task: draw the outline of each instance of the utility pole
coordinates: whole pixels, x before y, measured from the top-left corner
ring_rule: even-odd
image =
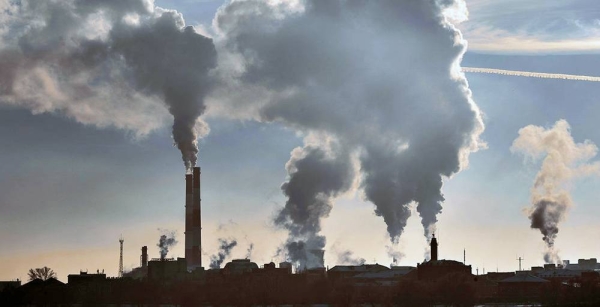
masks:
[[[521,264],[523,260],[525,260],[524,258],[520,257],[517,258],[517,259],[519,262],[519,271],[523,270],[522,269],[522,268]]]
[[[123,277],[123,246],[124,240],[122,236],[122,234],[119,240],[120,244],[120,253],[119,266],[118,277]]]

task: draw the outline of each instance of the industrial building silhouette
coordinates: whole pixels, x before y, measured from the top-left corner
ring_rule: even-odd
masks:
[[[595,259],[580,259],[576,264],[566,261],[560,265],[548,265],[515,272],[489,272],[485,274],[473,274],[471,265],[454,260],[440,259],[438,241],[434,234],[430,241],[430,259],[413,266],[385,266],[380,264],[340,265],[325,269],[323,261],[323,250],[308,251],[320,260],[321,265],[313,268],[294,268],[294,264],[286,261],[276,264],[272,262],[260,265],[248,259],[234,259],[217,269],[206,269],[202,266],[201,251],[201,223],[200,168],[196,167],[185,178],[185,258],[149,258],[147,246],[140,247],[140,266],[123,273],[122,277],[112,278],[99,270],[95,273],[83,272],[68,275],[68,280],[66,284],[55,279],[31,281],[22,285],[20,281],[0,282],[0,306],[15,306],[30,305],[34,306],[83,305],[91,303],[101,306],[116,304],[142,305],[157,304],[172,304],[184,306],[223,305],[330,304],[336,305],[383,304],[401,306],[426,306],[438,304],[472,305],[476,303],[499,302],[584,302],[590,306],[600,302],[600,267]]]

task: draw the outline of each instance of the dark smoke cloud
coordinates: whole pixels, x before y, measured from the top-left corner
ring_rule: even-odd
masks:
[[[27,108],[35,113],[52,112],[62,113],[82,123],[102,127],[111,126],[132,131],[140,137],[165,124],[165,110],[162,101],[173,118],[173,140],[180,150],[187,170],[196,163],[198,127],[206,132],[207,127],[197,120],[205,110],[204,97],[211,88],[209,70],[216,66],[216,53],[212,40],[197,33],[193,27],[187,26],[179,12],[155,7],[152,0],[106,1],[64,0],[60,1],[24,1],[12,1],[0,19],[4,24],[0,46],[0,103]]]
[[[168,232],[160,236],[157,246],[159,248],[160,258],[162,259],[166,258],[170,248],[177,244],[178,242],[175,237],[175,232]]]
[[[321,219],[328,216],[332,207],[331,199],[340,193],[349,189],[351,185],[353,176],[349,158],[345,153],[333,153],[334,146],[328,151],[310,146],[294,149],[291,158],[287,165],[289,180],[283,184],[281,188],[288,199],[284,207],[275,218],[275,223],[289,231],[290,236],[286,245],[291,261],[296,262],[303,268],[322,267],[323,260],[313,254],[310,250],[322,250],[325,246],[325,238],[319,234],[321,227]]]
[[[230,116],[249,117],[268,122],[278,122],[302,132],[305,137],[305,148],[295,150],[288,164],[289,180],[282,186],[288,201],[275,221],[289,231],[288,252],[293,261],[306,261],[306,249],[325,247],[325,239],[320,234],[321,220],[328,216],[333,199],[352,188],[358,165],[362,188],[367,199],[376,205],[375,213],[384,219],[392,242],[397,243],[410,215],[409,204],[416,202],[426,237],[430,236],[441,210],[443,180],[460,171],[468,163],[468,154],[482,147],[479,137],[484,128],[478,108],[472,100],[466,79],[459,71],[459,64],[466,48],[460,32],[446,19],[447,11],[465,4],[462,0],[385,1],[326,1],[308,0],[268,4],[265,0],[233,1],[220,9],[215,19],[218,36],[216,43],[220,56],[219,74],[227,83],[214,92],[211,101],[221,102],[213,111]],[[237,99],[229,93],[238,93],[246,99]]]
[[[365,259],[360,257],[356,257],[352,251],[347,250],[342,252],[338,253],[337,258],[337,262],[338,264],[357,265],[363,265],[366,261]]]
[[[218,239],[219,243],[219,250],[217,254],[210,257],[210,262],[211,260],[210,266],[209,264],[210,269],[219,269],[224,260],[230,255],[232,249],[237,245],[237,241],[233,239],[229,240],[225,239]]]
[[[527,126],[519,130],[519,136],[512,144],[511,151],[520,153],[535,160],[543,159],[542,166],[535,179],[531,194],[532,205],[528,210],[531,228],[540,230],[546,245],[544,256],[545,263],[560,263],[560,258],[554,244],[559,231],[558,224],[564,219],[567,212],[573,204],[568,188],[569,182],[574,178],[600,174],[600,162],[589,163],[596,156],[598,149],[595,144],[587,140],[582,143],[576,143],[571,135],[569,124],[564,120],[558,120],[552,128],[547,128],[531,125]]]

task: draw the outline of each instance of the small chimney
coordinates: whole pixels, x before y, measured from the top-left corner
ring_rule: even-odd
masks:
[[[147,267],[148,260],[147,247],[148,246],[143,246],[141,250],[142,254],[141,255],[141,267],[143,268]]]
[[[435,239],[435,234],[433,234],[430,245],[431,249],[431,257],[430,261],[437,261],[438,259],[438,245],[436,237]]]

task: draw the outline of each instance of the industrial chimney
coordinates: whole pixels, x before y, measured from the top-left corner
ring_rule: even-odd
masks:
[[[142,268],[146,268],[147,267],[148,259],[147,246],[143,246],[141,249],[141,256],[140,260],[141,264],[140,264]]]
[[[194,167],[192,173],[193,174],[186,174],[186,213],[185,236],[185,255],[188,271],[202,266],[201,261],[201,233],[200,184],[200,176],[201,172],[199,167]]]
[[[430,261],[437,261],[438,259],[438,244],[434,233],[430,243],[431,253]]]

